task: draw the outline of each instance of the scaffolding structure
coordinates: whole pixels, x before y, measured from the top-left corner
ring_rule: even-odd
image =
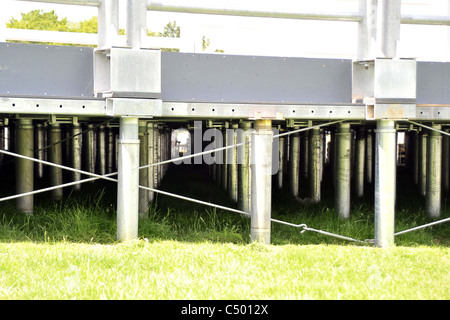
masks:
[[[124,240],[137,238],[139,216],[144,217],[155,192],[165,193],[157,189],[169,163],[186,158],[171,159],[169,122],[190,123],[203,120],[212,131],[215,147],[205,153],[194,144],[195,156],[214,153],[214,159],[224,159],[211,163],[214,179],[225,188],[240,209],[227,209],[251,217],[251,240],[270,244],[271,222],[280,222],[271,218],[271,198],[273,167],[276,161],[277,188],[289,183],[293,196],[298,196],[299,176],[309,177],[310,201],[319,202],[324,160],[334,161],[335,201],[337,215],[344,220],[350,216],[351,178],[353,173],[358,196],[364,195],[364,181],[375,183],[375,223],[374,242],[376,247],[391,247],[394,243],[397,148],[396,137],[399,130],[405,131],[408,144],[405,153],[414,170],[415,179],[426,197],[426,212],[431,219],[439,219],[442,188],[449,188],[449,157],[441,157],[444,144],[448,150],[448,127],[450,123],[450,62],[421,62],[396,55],[401,24],[450,25],[450,17],[441,17],[401,15],[401,0],[359,0],[359,12],[333,13],[266,11],[249,8],[220,8],[162,1],[126,0],[126,36],[119,35],[119,0],[39,0],[43,2],[98,7],[98,35],[62,34],[51,32],[22,32],[6,29],[0,39],[9,40],[57,41],[98,45],[94,47],[69,47],[0,42],[0,132],[4,137],[14,135],[14,143],[1,149],[0,153],[16,157],[17,195],[2,200],[16,199],[18,209],[30,215],[33,211],[33,194],[50,190],[54,199],[61,199],[63,187],[100,179],[117,182],[117,239]],[[148,42],[146,16],[147,10],[257,17],[338,21],[358,24],[358,50],[356,60],[268,57],[161,52],[160,47],[176,47],[180,43]],[[51,187],[34,191],[33,178],[39,171],[33,162],[52,166]],[[63,142],[66,136],[72,137],[67,145],[71,165],[63,165]],[[63,185],[62,170],[71,170],[73,181]],[[88,136],[81,142],[79,138],[85,127]],[[324,128],[331,137],[327,149]],[[311,231],[318,231],[303,225],[292,225]],[[42,153],[45,136],[50,143]],[[99,169],[95,168],[96,158],[101,159]],[[82,161],[89,164],[82,169]]]

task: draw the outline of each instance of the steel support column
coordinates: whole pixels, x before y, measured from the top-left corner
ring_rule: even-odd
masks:
[[[49,153],[49,161],[56,164],[62,165],[62,155],[61,132],[61,128],[59,123],[53,123],[49,125],[49,141],[50,147],[48,151]],[[57,186],[63,184],[63,173],[61,168],[50,166],[50,178],[51,186]],[[63,188],[59,188],[51,191],[52,198],[57,201],[61,200],[63,197]]]
[[[250,165],[251,157],[250,153],[251,151],[250,140],[251,138],[250,131],[252,123],[250,122],[240,122],[241,130],[238,130],[238,143],[246,143],[238,148],[238,208],[243,211],[250,212],[251,208],[251,169]]]
[[[352,136],[350,124],[346,123],[338,124],[338,128],[336,134],[336,155],[335,164],[336,168],[335,177],[335,205],[337,216],[340,218],[349,218],[350,214],[351,184],[351,140]]]
[[[283,190],[284,182],[285,160],[286,158],[285,154],[286,152],[286,146],[285,139],[288,139],[283,136],[279,138],[279,150],[278,154],[279,158],[279,166],[277,174],[277,188],[281,190],[282,188]]]
[[[141,167],[148,164],[148,138],[147,125],[146,121],[139,121],[139,129],[140,151],[140,159],[139,163]],[[141,188],[139,190],[139,213],[141,218],[148,218],[149,195],[149,191]],[[139,185],[146,187],[149,187],[148,170],[147,168],[139,170]]]
[[[237,147],[232,148],[228,149],[228,157],[229,157],[228,161],[229,165],[228,172],[229,175],[228,180],[228,190],[231,201],[238,202],[238,176],[237,153]],[[228,131],[229,137],[228,135],[230,145],[235,145],[237,142],[237,130],[240,126],[237,124],[232,124],[230,129]]]
[[[419,180],[419,191],[421,195],[425,196],[426,194],[426,182],[427,154],[427,138],[428,134],[425,132],[423,130],[419,136],[419,166],[418,170]]]
[[[154,124],[150,122],[147,125],[148,145],[147,158],[147,162],[148,164],[153,163],[155,163],[155,140],[154,135],[155,137],[155,131]],[[155,180],[157,169],[155,166],[151,166],[147,168],[148,184],[149,188],[155,188],[156,185]],[[152,191],[148,191],[148,199],[151,203],[154,199],[154,192]]]
[[[255,131],[252,137],[251,143],[252,153],[251,176],[252,181],[251,188],[252,192],[251,207],[251,240],[266,244],[270,244],[271,230],[271,193],[272,171],[272,142],[273,134],[271,126],[271,120],[257,120],[255,123]]]
[[[356,145],[355,155],[356,159],[355,176],[355,192],[357,197],[361,198],[364,194],[364,178],[365,156],[366,142],[365,127],[359,127],[357,132]]]
[[[443,191],[444,193],[448,193],[450,189],[450,137],[447,135],[442,135],[442,185]],[[446,128],[445,132],[449,132],[448,128],[447,130]]]
[[[117,238],[119,241],[136,239],[138,235],[139,199],[139,139],[138,130],[139,132],[138,118],[130,117],[122,117],[120,120],[119,145],[118,176],[117,211]]]
[[[365,163],[365,172],[366,176],[365,178],[367,183],[370,184],[373,182],[373,134],[373,130],[369,128],[366,132],[366,142]]]
[[[291,192],[294,197],[299,197],[299,185],[300,163],[300,136],[298,132],[293,134],[289,135],[290,139],[289,148],[289,176],[290,188]],[[298,130],[300,127],[294,127],[293,130]]]
[[[72,156],[71,158],[72,162],[72,166],[73,168],[81,170],[82,168],[81,164],[82,160],[82,155],[81,151],[82,149],[81,132],[81,128],[79,124],[74,122],[72,126],[72,137],[71,142]],[[81,180],[81,174],[78,172],[72,172],[72,180],[77,181]],[[80,190],[81,188],[81,184],[78,184],[74,186],[74,190]]]
[[[375,159],[375,246],[380,247],[389,247],[394,245],[394,223],[395,209],[396,187],[396,138],[395,122],[391,120],[378,120],[376,132]]]
[[[441,133],[431,130],[428,132],[427,151],[427,163],[426,170],[427,168],[426,187],[426,214],[429,219],[435,219],[440,217],[441,205],[441,173],[442,151],[442,138]],[[432,127],[437,130],[441,130],[441,125],[434,125]]]
[[[15,142],[16,152],[27,157],[34,157],[34,131],[32,119],[19,119],[16,123],[16,138]],[[17,194],[33,191],[34,185],[34,164],[31,160],[27,160],[22,158],[15,158],[16,184],[16,192]],[[27,214],[33,214],[34,204],[34,199],[33,195],[28,195],[16,199],[16,209]]]
[[[315,128],[310,130],[309,145],[309,170],[308,170],[310,178],[309,180],[310,184],[310,197],[313,203],[318,203],[321,199],[321,176],[320,178],[321,170],[321,146],[322,140],[319,128]]]

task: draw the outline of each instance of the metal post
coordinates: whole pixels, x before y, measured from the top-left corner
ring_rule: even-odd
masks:
[[[411,155],[412,159],[411,160],[413,180],[414,185],[417,186],[419,182],[419,136],[418,131],[414,130],[415,131],[411,131],[411,139],[412,137],[411,146]]]
[[[310,130],[309,148],[309,156],[310,194],[311,199],[313,203],[318,203],[321,199],[321,181],[320,177],[321,169],[321,143],[322,141],[319,128],[315,128]]]
[[[448,193],[450,189],[450,158],[449,160],[450,154],[450,137],[447,135],[442,135],[442,186],[444,193]],[[449,132],[448,128],[447,130],[446,128],[445,132]]]
[[[114,172],[114,167],[115,169],[114,162],[114,157],[115,151],[114,144],[115,146],[114,139],[114,135],[113,128],[112,128],[108,126],[106,131],[107,139],[107,151],[108,149],[107,156],[107,173],[111,173]]]
[[[72,143],[72,166],[73,168],[81,170],[82,145],[81,136],[81,127],[78,122],[77,123],[74,119],[74,122],[72,126],[72,136],[73,136],[71,141]],[[72,172],[72,177],[74,181],[78,181],[81,180],[81,174],[78,172]],[[76,190],[80,190],[82,185],[78,184],[74,186],[75,191]]]
[[[289,172],[290,186],[291,192],[294,197],[299,197],[299,187],[300,153],[300,137],[299,133],[295,133],[290,135],[289,156]],[[300,127],[294,127],[293,130],[298,130]]]
[[[376,33],[376,27],[377,5],[378,0],[359,0],[359,11],[363,18],[358,24],[358,36],[357,59],[361,60],[373,58],[375,53]]]
[[[45,151],[44,149],[46,145],[45,140],[44,125],[40,123],[36,124],[36,132],[37,140],[36,138],[37,152],[37,158],[40,160],[44,160],[44,155]],[[37,175],[37,177],[42,178],[44,177],[44,165],[41,163],[36,163]]]
[[[375,246],[380,247],[389,247],[394,245],[394,223],[395,209],[396,187],[396,137],[395,122],[391,120],[378,120],[376,132],[375,177]]]
[[[251,207],[251,240],[266,244],[270,244],[271,228],[271,192],[272,170],[272,141],[273,133],[271,129],[271,120],[257,120],[255,123],[255,132],[252,137],[251,144],[252,151],[251,178],[252,183],[251,188],[252,192]]]
[[[442,134],[431,129],[428,134],[427,149],[427,170],[426,193],[426,214],[429,219],[435,219],[440,217],[441,205],[441,172],[442,150]],[[439,130],[441,129],[441,125],[433,124],[432,128]]]
[[[336,155],[335,164],[336,168],[335,175],[335,204],[337,216],[340,218],[349,218],[350,214],[351,180],[351,140],[352,136],[350,124],[346,123],[338,124],[338,128],[336,134]]]
[[[97,142],[98,172],[99,174],[104,175],[106,172],[106,145],[105,132],[105,128],[104,126],[100,126],[98,130],[97,138]]]
[[[300,135],[300,176],[305,182],[308,178],[309,174],[308,170],[309,166],[308,161],[309,161],[308,157],[309,143],[309,134],[307,130],[306,132],[302,132]]]
[[[228,183],[228,149],[225,149],[223,155],[223,161],[221,178],[222,188],[227,191]],[[223,136],[223,144],[224,146],[228,146],[230,144],[228,140],[227,130],[229,126],[229,122],[225,122],[224,125],[223,132],[222,130]]]
[[[365,127],[360,127],[357,132],[356,147],[356,159],[355,182],[355,189],[357,198],[363,197],[364,193],[364,184],[365,150],[366,146],[365,145],[366,141],[365,136]]]
[[[119,15],[118,11],[119,7],[119,0],[100,0],[100,4],[98,8],[98,48],[111,48],[112,46],[117,44],[119,33]]]
[[[155,150],[155,140],[154,135],[155,137],[155,131],[153,123],[149,122],[147,124],[148,148],[147,155],[148,155],[147,159],[147,163],[155,163],[155,158],[154,154]],[[148,184],[149,188],[153,188],[156,186],[155,181],[155,173],[157,168],[154,166],[152,166],[147,168]],[[148,201],[151,202],[154,200],[154,192],[152,191],[148,191]]]
[[[61,165],[62,163],[62,156],[61,133],[61,128],[59,123],[51,123],[49,126],[49,142],[50,146],[49,151],[49,161],[53,163]],[[50,177],[51,185],[53,186],[62,185],[63,181],[62,169],[50,165]],[[57,201],[61,200],[63,197],[63,189],[61,188],[51,190],[52,198]]]
[[[277,188],[281,190],[282,189],[283,189],[284,180],[285,160],[285,154],[286,150],[285,141],[286,138],[283,136],[279,138],[279,150],[278,154],[279,158],[279,166],[277,174]]]
[[[228,189],[229,195],[232,201],[237,202],[238,198],[238,176],[237,155],[237,146],[229,149],[228,157],[229,155],[229,168]],[[230,129],[228,131],[230,140],[228,144],[233,145],[237,144],[237,130],[239,126],[238,124],[232,124]]]
[[[146,18],[147,14],[147,0],[126,0],[126,40],[127,46],[134,48],[140,48],[141,46],[142,40],[147,34]]]
[[[93,124],[88,124],[87,126],[88,132],[87,130],[86,135],[85,154],[86,168],[88,172],[90,172],[94,173],[95,171],[95,158],[94,154],[95,152],[94,135]]]
[[[397,43],[400,38],[401,12],[401,0],[378,0],[378,7],[379,13],[377,18],[377,22],[378,26],[376,31],[377,33],[377,43],[379,47],[380,53],[386,58],[391,58],[396,57]]]
[[[366,180],[369,185],[373,182],[373,131],[372,129],[368,129],[366,133],[366,159],[365,164]]]
[[[147,125],[146,121],[139,121],[139,129],[140,151],[140,166],[148,165],[148,150],[149,152],[148,139]],[[139,213],[141,218],[148,218],[149,195],[149,191],[139,188]],[[147,168],[139,170],[139,185],[149,187],[148,170]]]
[[[246,143],[242,146],[238,147],[238,161],[239,165],[238,180],[238,208],[243,211],[250,212],[251,208],[251,173],[250,162],[251,158],[250,151],[251,153],[250,140],[251,138],[250,131],[252,123],[243,121],[241,124],[241,130],[239,130],[238,143]]]
[[[120,117],[119,145],[118,176],[117,211],[117,238],[119,241],[136,239],[138,235],[139,187],[139,139],[138,130],[139,132],[138,118],[130,117]]]
[[[33,131],[33,124],[31,119],[19,119],[16,123],[16,137],[15,146],[18,153],[25,156],[33,157],[34,146]],[[16,192],[17,194],[33,191],[34,183],[34,163],[30,160],[19,158],[15,158],[16,172]],[[16,209],[27,214],[33,214],[34,200],[33,195],[28,195],[16,199]]]
[[[420,137],[419,142],[419,168],[418,172],[419,176],[419,191],[421,195],[425,196],[426,194],[426,179],[427,155],[427,138],[428,134],[426,132],[422,131],[419,137]]]

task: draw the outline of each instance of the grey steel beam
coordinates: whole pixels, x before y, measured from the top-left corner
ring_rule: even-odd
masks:
[[[394,225],[396,190],[396,138],[395,122],[391,120],[377,120],[375,151],[376,149],[375,164],[375,246],[380,247],[390,247],[394,245]]]

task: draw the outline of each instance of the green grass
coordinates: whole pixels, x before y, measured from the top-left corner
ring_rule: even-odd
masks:
[[[272,223],[272,246],[250,243],[248,218],[235,214],[158,195],[149,210],[149,219],[139,221],[139,240],[122,243],[116,242],[115,189],[113,184],[94,184],[84,186],[82,194],[70,193],[62,202],[54,203],[46,196],[38,197],[34,216],[26,216],[14,210],[14,202],[2,203],[0,207],[0,299],[16,300],[21,299],[154,299],[158,300],[185,299],[331,299],[450,299],[450,252],[449,248],[450,228],[448,223],[398,236],[394,248],[382,249],[325,236],[312,232],[300,233],[299,229]],[[337,219],[334,213],[332,198],[325,193],[323,203],[300,208],[287,192],[274,190],[273,218],[296,223],[305,223],[310,227],[363,240],[373,238],[373,200],[369,197],[353,201],[351,218],[344,221]],[[160,188],[220,204],[233,206],[214,183],[204,179],[200,166],[192,172],[196,179],[187,173],[181,178],[179,168],[169,172]],[[410,189],[399,194],[396,218],[396,231],[407,229],[427,222],[423,209],[423,199],[409,195]],[[450,209],[444,199],[442,215],[448,218]],[[174,177],[185,179],[190,185],[170,181]]]

